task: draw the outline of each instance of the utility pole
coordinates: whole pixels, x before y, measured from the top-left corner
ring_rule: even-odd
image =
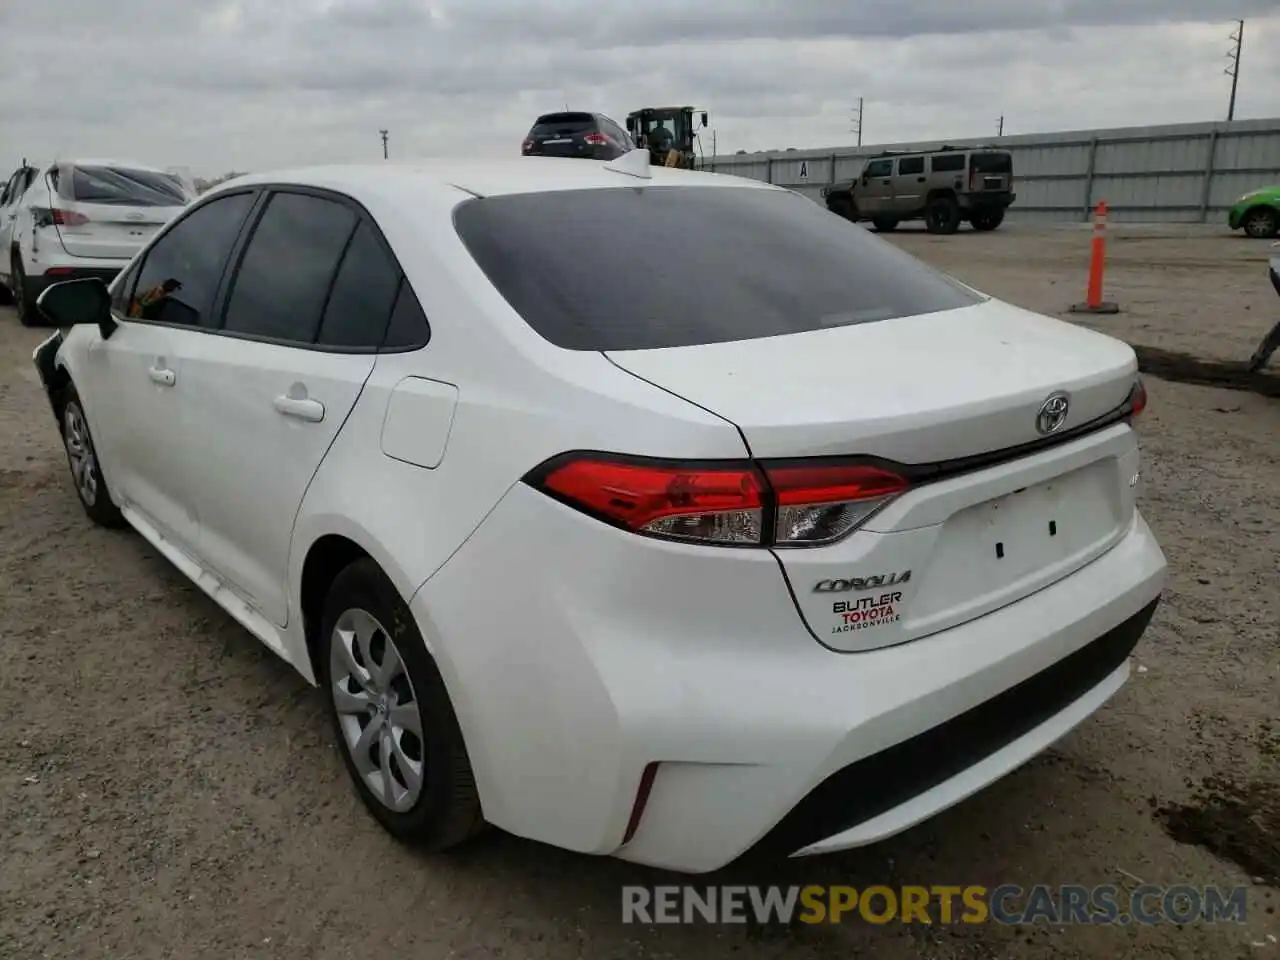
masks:
[[[857,109],[855,117],[851,118],[851,121],[854,125],[853,130],[857,135],[857,145],[862,146],[862,131],[863,113],[864,97],[859,97]]]
[[[388,130],[382,128],[379,133],[382,143],[384,156],[384,160],[388,159]]]
[[[1229,37],[1235,44],[1232,50],[1228,51],[1226,56],[1231,62],[1231,66],[1225,69],[1225,73],[1232,78],[1228,115],[1228,123],[1234,119],[1235,107],[1237,95],[1239,71],[1245,21],[1242,19],[1237,21],[1237,31]]]
[[[997,133],[998,137],[1003,137],[1004,121],[1004,117],[1002,114],[998,119],[998,128]]]

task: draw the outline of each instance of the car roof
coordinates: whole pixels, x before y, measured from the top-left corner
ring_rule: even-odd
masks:
[[[412,162],[382,162],[287,169],[246,175],[219,185],[210,193],[259,184],[279,183],[333,190],[359,199],[363,195],[391,195],[405,198],[420,190],[452,189],[480,197],[585,189],[655,185],[672,185],[782,189],[759,181],[727,175],[650,166],[650,180],[639,179],[608,169],[605,163],[573,158],[523,157],[491,160],[447,160]]]

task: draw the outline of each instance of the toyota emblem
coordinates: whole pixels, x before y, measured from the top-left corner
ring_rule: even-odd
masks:
[[[1048,436],[1060,430],[1066,421],[1069,409],[1069,396],[1063,392],[1055,392],[1047,397],[1041,405],[1036,418],[1036,429],[1041,435]]]

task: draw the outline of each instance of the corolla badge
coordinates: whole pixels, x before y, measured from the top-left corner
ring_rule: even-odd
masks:
[[[1041,404],[1035,423],[1038,433],[1045,436],[1055,433],[1062,428],[1066,421],[1069,409],[1069,396],[1064,392],[1056,392],[1049,395]]]

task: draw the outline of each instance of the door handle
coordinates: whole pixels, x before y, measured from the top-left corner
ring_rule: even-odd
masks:
[[[920,183],[924,183],[927,179],[923,176],[921,176],[917,178],[917,182]]]
[[[148,374],[151,380],[156,383],[165,386],[173,386],[176,382],[176,375],[174,371],[166,368],[152,366],[148,370]]]
[[[311,422],[318,422],[323,419],[325,411],[324,405],[319,401],[307,398],[297,398],[284,395],[275,398],[273,404],[276,410],[282,414]]]

